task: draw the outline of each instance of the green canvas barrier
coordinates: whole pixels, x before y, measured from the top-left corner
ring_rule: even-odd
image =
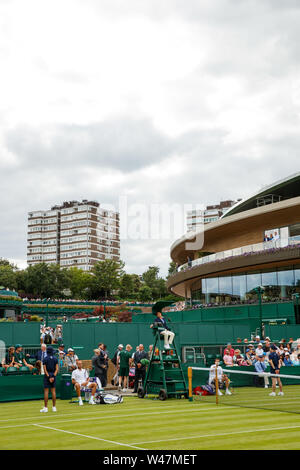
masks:
[[[39,344],[40,334],[40,324],[34,322],[30,323],[16,322],[0,322],[0,339],[8,346],[19,344]]]

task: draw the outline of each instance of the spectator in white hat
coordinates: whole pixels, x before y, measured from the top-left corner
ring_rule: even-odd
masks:
[[[76,369],[77,369],[77,363],[78,357],[79,356],[75,355],[73,348],[69,348],[65,357],[65,363],[67,367],[69,372],[71,372]]]
[[[262,343],[259,343],[257,346],[257,347],[255,351],[256,356],[260,357],[264,356],[264,352]]]

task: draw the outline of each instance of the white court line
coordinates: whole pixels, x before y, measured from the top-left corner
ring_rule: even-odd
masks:
[[[116,445],[121,446],[129,447],[135,449],[142,450],[146,450],[146,449],[129,444],[126,444],[115,441],[105,439],[97,437],[82,434],[64,430],[51,427],[38,424],[32,424],[32,426],[36,426],[37,427],[46,429],[60,432],[86,438],[100,441],[105,442]]]
[[[300,428],[300,424],[296,426],[290,426],[274,428],[275,427],[267,428],[263,428],[248,430],[224,433],[200,435],[195,436],[183,437],[177,436],[179,437],[174,438],[158,440],[151,441],[137,442],[131,443],[131,445],[136,445],[156,443],[173,441],[177,441],[193,439],[207,438],[207,437],[211,438],[225,436],[242,434],[262,432],[276,431]]]
[[[179,411],[173,408],[168,411],[163,411],[144,413],[128,414],[124,415],[124,414],[101,416],[98,415],[93,417],[68,419],[69,420],[62,420],[58,421],[58,419],[54,421],[47,422],[47,424],[56,424],[58,425],[62,423],[70,423],[82,421],[86,421],[93,420],[101,418],[101,420],[106,419],[111,419],[115,418],[120,420],[127,417],[133,418],[137,418],[141,416],[147,416],[167,414],[174,413],[174,410],[176,414],[181,413],[197,412],[206,413],[214,413],[218,414],[222,411],[228,413],[232,413],[232,411],[238,411],[238,408],[236,406],[230,407],[232,406],[227,406],[218,410],[215,404],[211,407],[214,409],[205,409],[207,410],[200,409],[196,410],[188,409],[189,410],[184,409]],[[24,423],[26,424],[11,425],[5,426],[1,426],[0,429],[6,429],[11,428],[31,426],[34,423]]]
[[[69,413],[59,414],[57,415],[59,418],[67,416],[73,416],[79,413],[81,417],[86,415],[93,414],[93,415],[97,412],[96,410],[89,412],[88,411],[84,412],[82,410],[78,410],[79,406],[77,408],[78,411],[74,413]],[[15,418],[1,419],[0,422],[5,422],[25,420],[31,419],[44,418],[44,415],[39,415],[41,416],[36,416],[19,418]],[[120,418],[122,415],[122,411],[128,412],[132,411],[136,411],[137,409],[142,411],[145,410],[149,410],[149,408],[140,408],[137,407],[133,408],[127,408],[124,410],[120,410]],[[106,411],[102,408],[97,410],[99,412],[107,414],[110,412],[108,409]],[[169,405],[164,407],[165,408],[169,409],[174,407],[174,405]],[[161,407],[154,407],[151,409],[161,409]]]
[[[167,414],[175,412],[176,414],[183,413],[210,413],[219,414],[220,412],[231,413],[234,411],[239,412],[240,408],[247,407],[244,405],[229,405],[222,403],[218,406],[214,403],[206,403],[202,402],[199,409],[192,408],[194,409],[183,408],[180,410],[176,410],[173,406],[169,406],[167,411],[163,411],[153,412],[150,410],[146,413],[125,414],[121,413],[117,415],[109,415],[107,410],[104,416],[99,409],[99,413],[88,412],[82,414],[79,412],[75,414],[80,418],[77,418],[72,414],[57,415],[57,419],[46,423],[50,424],[54,424],[78,422],[99,419],[111,419],[116,418],[118,419],[132,417],[136,418],[144,416]],[[270,401],[264,403],[260,403],[260,406],[270,405],[271,406],[280,405],[290,403],[281,399],[276,402]],[[25,423],[23,424],[10,425],[4,426],[0,426],[0,429],[6,429],[30,426],[33,424],[31,423]],[[35,416],[31,418],[19,418],[22,419],[30,419],[45,418],[45,415],[41,416]],[[60,420],[58,419],[65,416],[72,416],[73,419]],[[253,408],[254,411],[261,412],[259,406]],[[85,418],[81,418],[89,414],[93,414],[94,416],[89,416]],[[271,408],[271,411],[278,412],[283,412]],[[18,418],[12,418],[12,420],[16,420]],[[154,408],[158,410],[162,408]],[[135,409],[131,411],[136,411],[136,407]],[[205,409],[201,408],[205,406]],[[284,412],[288,414],[288,411]],[[97,416],[94,414],[97,413]],[[196,403],[194,402],[196,407]]]

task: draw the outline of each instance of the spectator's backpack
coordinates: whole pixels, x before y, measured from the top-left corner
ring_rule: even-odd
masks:
[[[109,393],[105,393],[101,392],[103,393],[97,393],[95,396],[95,400],[96,404],[111,404],[122,403],[123,401],[123,397],[120,395],[114,395]]]
[[[44,344],[49,345],[47,344],[52,344],[52,338],[50,334],[46,333],[44,337]]]

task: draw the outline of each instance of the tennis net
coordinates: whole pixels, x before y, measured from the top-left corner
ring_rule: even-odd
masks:
[[[228,369],[227,368],[221,369],[222,373],[216,373],[215,369],[200,367],[191,367],[188,369],[189,385],[189,396],[190,400],[196,400],[205,403],[234,406],[295,413],[300,414],[300,375],[292,375],[292,371],[290,367],[282,367],[279,375],[267,372],[261,373],[252,371]]]

